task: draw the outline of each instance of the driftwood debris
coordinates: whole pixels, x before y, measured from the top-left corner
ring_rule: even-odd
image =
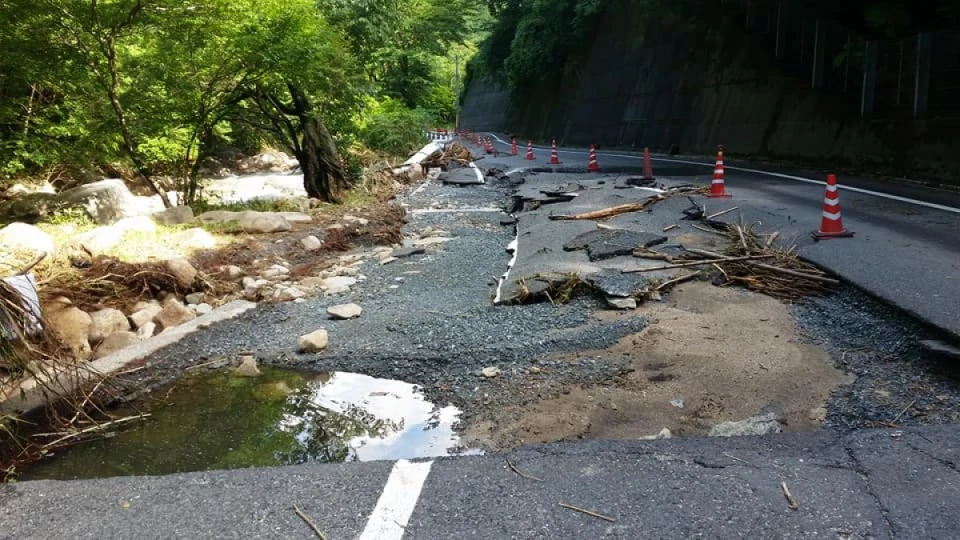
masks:
[[[655,196],[642,201],[624,204],[599,210],[579,214],[569,215],[553,215],[549,216],[549,220],[596,220],[609,218],[618,215],[626,213],[641,211],[645,209],[649,206],[664,199],[662,196]]]

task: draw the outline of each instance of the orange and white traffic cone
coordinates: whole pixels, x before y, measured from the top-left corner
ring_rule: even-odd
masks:
[[[494,152],[494,148],[491,140],[488,136],[484,141],[484,147],[487,154],[491,154]]]
[[[649,180],[653,180],[654,178],[652,168],[652,163],[650,155],[649,148],[644,147],[644,151],[643,174],[644,179]]]
[[[534,160],[536,159],[534,155],[533,144],[532,140],[528,140],[528,147],[525,159],[528,160]]]
[[[515,137],[512,138],[511,155],[513,156],[517,156],[518,154],[518,150],[517,141]]]
[[[552,141],[552,149],[551,153],[550,164],[560,164],[560,161],[558,157],[557,146],[555,138]]]
[[[598,163],[595,145],[591,145],[589,151],[589,157],[587,169],[587,172],[597,173],[601,172]]]
[[[707,196],[710,198],[730,198],[733,196],[725,191],[723,153],[723,146],[721,145],[718,149],[716,164],[710,191]]]
[[[839,201],[839,197],[837,183],[835,174],[828,174],[820,229],[812,233],[815,240],[821,240],[833,238],[846,238],[853,237],[854,233],[846,230],[843,226]]]

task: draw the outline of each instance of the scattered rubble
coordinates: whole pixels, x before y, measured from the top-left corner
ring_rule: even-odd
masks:
[[[341,320],[346,320],[358,317],[362,314],[362,309],[359,305],[351,303],[349,304],[335,305],[327,308],[327,313],[332,319]]]
[[[329,341],[329,336],[327,330],[323,329],[319,329],[311,333],[304,335],[299,338],[297,343],[298,351],[305,353],[319,352],[327,348]]]

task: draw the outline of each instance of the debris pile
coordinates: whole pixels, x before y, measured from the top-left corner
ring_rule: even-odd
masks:
[[[751,290],[784,300],[798,301],[807,296],[828,294],[830,286],[838,284],[838,280],[829,277],[816,266],[800,259],[795,252],[796,246],[782,247],[775,244],[780,232],[763,235],[756,233],[753,226],[744,225],[742,218],[738,223],[730,224],[707,222],[714,227],[709,230],[725,236],[729,243],[723,253],[691,248],[676,256],[658,252],[639,246],[634,252],[635,257],[666,261],[667,265],[624,269],[623,273],[649,272],[662,270],[711,266],[717,271],[714,283],[721,286],[736,284],[741,285]],[[680,279],[691,279],[692,275]]]
[[[446,147],[443,151],[438,150],[434,152],[422,161],[421,165],[425,171],[434,168],[439,168],[444,171],[451,169],[465,167],[475,159],[467,148],[459,143],[455,142]]]

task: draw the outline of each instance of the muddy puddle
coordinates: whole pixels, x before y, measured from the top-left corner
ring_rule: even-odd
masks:
[[[57,455],[22,472],[20,480],[93,478],[128,475],[159,475],[192,471],[321,462],[365,461],[443,456],[463,453],[453,428],[461,411],[452,406],[438,406],[426,401],[417,386],[399,381],[379,379],[352,373],[306,373],[263,367],[261,377],[242,377],[223,371],[198,374],[181,379],[175,386],[156,392],[154,399],[130,409],[112,411],[118,416],[146,413],[152,415],[139,425],[104,439],[88,442],[60,451]]]

